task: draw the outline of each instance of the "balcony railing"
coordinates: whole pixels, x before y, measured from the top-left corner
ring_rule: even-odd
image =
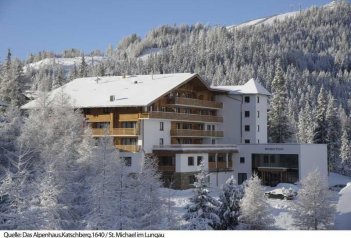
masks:
[[[209,171],[215,172],[213,171],[219,171],[232,170],[232,162],[228,161],[228,166],[227,166],[225,161],[221,161],[223,162],[207,162],[209,163],[208,165]]]
[[[123,152],[139,152],[140,148],[140,146],[136,145],[115,145],[117,149],[121,150]]]
[[[113,128],[108,130],[107,131],[107,135],[112,136],[135,136],[139,135],[139,128]],[[105,129],[101,128],[92,128],[92,135],[95,136],[104,136],[105,134]]]
[[[135,113],[133,114],[120,114],[119,116],[119,120],[120,122],[125,121],[138,121],[139,119],[139,113]]]
[[[178,137],[223,137],[223,131],[211,131],[199,130],[181,129],[172,129],[170,133],[171,133],[171,136]]]
[[[175,165],[158,165],[158,170],[162,172],[175,172]]]
[[[89,115],[86,115],[86,120],[87,118],[88,122],[110,122],[111,120],[111,115],[109,114],[105,114],[91,115],[87,114]]]
[[[180,105],[184,105],[188,107],[207,108],[219,109],[223,108],[223,103],[214,101],[203,100],[190,98],[178,97],[176,97],[170,100],[170,104]]]
[[[203,122],[207,122],[218,123],[223,122],[223,117],[208,115],[193,114],[181,113],[169,112],[153,111],[146,114],[140,114],[140,118],[153,118],[168,119],[176,121],[186,121]]]

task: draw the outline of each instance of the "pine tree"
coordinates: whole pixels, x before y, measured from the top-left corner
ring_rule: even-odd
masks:
[[[231,176],[222,187],[222,191],[219,198],[219,202],[221,203],[219,210],[220,226],[219,228],[223,230],[234,230],[239,223],[238,219],[240,214],[240,201],[243,196],[243,191],[242,186],[238,185],[237,184],[233,176]]]
[[[132,194],[130,198],[133,204],[133,208],[130,219],[132,221],[130,229],[152,230],[159,229],[165,229],[164,225],[166,221],[165,206],[165,202],[161,198],[161,190],[162,184],[160,178],[160,174],[158,170],[157,161],[155,157],[150,156],[146,156],[144,159],[141,171],[140,173],[137,173],[133,184],[133,190]]]
[[[23,65],[19,60],[11,60],[11,53],[9,49],[5,67],[2,67],[0,74],[0,100],[4,101],[10,104],[17,106],[23,105],[24,101],[24,97],[22,94],[22,83],[23,73],[22,69]]]
[[[342,135],[341,142],[340,156],[342,161],[341,160],[342,170],[347,175],[351,175],[351,144],[348,137],[347,131],[344,131]]]
[[[339,158],[340,150],[341,126],[341,122],[339,117],[337,113],[338,113],[337,107],[335,105],[335,100],[333,96],[329,95],[328,99],[327,112],[326,110],[327,129],[327,133],[328,153],[329,169],[332,171],[336,171],[336,169],[341,166],[340,165],[341,162]]]
[[[330,192],[328,186],[327,180],[322,176],[318,170],[313,170],[315,171],[310,172],[306,178],[302,180],[301,185],[302,186],[298,194],[298,201],[296,205],[296,209],[293,215],[295,220],[295,224],[302,229],[327,229],[332,219],[334,213],[334,209],[331,204],[330,199]]]
[[[298,132],[297,134],[299,143],[313,143],[313,138],[314,122],[312,118],[313,118],[313,112],[308,102],[305,107],[306,108],[301,109],[299,114],[298,127]]]
[[[250,229],[265,229],[269,227],[272,222],[272,218],[270,217],[269,210],[269,206],[266,198],[264,195],[264,189],[258,176],[255,173],[247,182],[244,188],[244,195],[241,201],[240,206],[241,210],[241,214],[239,218],[239,222],[243,223],[249,226]]]
[[[190,204],[185,207],[187,211],[183,218],[189,223],[185,225],[185,229],[192,230],[208,230],[215,229],[219,226],[220,220],[218,215],[219,207],[220,203],[209,195],[208,184],[208,178],[209,174],[205,169],[204,163],[202,161],[200,172],[196,176],[196,181],[194,184],[194,196],[190,200]]]
[[[84,54],[82,54],[81,58],[81,62],[79,68],[79,77],[87,77],[88,73],[88,65],[85,60]]]
[[[283,74],[281,66],[279,60],[276,65],[276,69],[275,76],[272,83],[272,89],[273,97],[270,104],[271,109],[269,115],[268,121],[269,135],[271,142],[276,143],[283,143],[290,139],[293,133],[289,120],[287,116],[287,106],[288,108],[287,100],[287,96],[286,83]]]
[[[327,130],[328,126],[327,117],[326,112],[327,114],[327,108],[328,102],[326,93],[324,89],[324,87],[322,87],[319,92],[318,97],[316,113],[316,125],[314,131],[314,135],[313,142],[317,144],[327,144]]]

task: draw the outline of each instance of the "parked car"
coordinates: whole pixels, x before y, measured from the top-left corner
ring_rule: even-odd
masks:
[[[297,195],[298,188],[297,186],[293,184],[283,183],[279,183],[278,185],[271,190],[264,193],[269,198],[276,199],[280,199],[293,200]]]

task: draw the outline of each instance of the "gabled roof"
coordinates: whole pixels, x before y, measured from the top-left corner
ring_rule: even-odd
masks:
[[[133,107],[146,106],[173,89],[187,82],[196,76],[201,80],[202,80],[197,74],[183,73],[179,73],[175,74],[143,75],[121,77],[123,76],[96,77],[78,78],[50,92],[49,96],[49,100],[55,100],[55,96],[62,91],[70,97],[72,105],[76,108],[110,107]],[[22,106],[22,109],[27,109],[34,108],[36,104],[36,99]],[[114,100],[110,101],[110,96],[114,96]]]
[[[212,86],[211,88],[219,90],[224,90],[228,92],[230,94],[257,94],[266,95],[270,96],[272,94],[266,90],[261,84],[254,79],[253,78],[243,85],[235,86]]]

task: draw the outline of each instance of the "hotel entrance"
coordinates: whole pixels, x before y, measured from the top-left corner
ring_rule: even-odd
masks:
[[[292,154],[252,154],[252,168],[253,172],[258,174],[262,181],[262,184],[266,186],[275,186],[279,183],[294,183],[298,181],[298,155]]]

